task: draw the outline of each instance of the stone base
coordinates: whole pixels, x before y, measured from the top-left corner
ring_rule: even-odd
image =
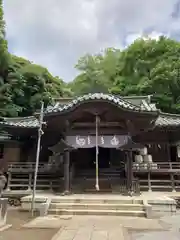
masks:
[[[1,225],[5,225],[6,224],[7,214],[8,200],[7,198],[0,198],[0,223]]]
[[[78,194],[66,196],[58,195],[44,195],[40,194],[36,195],[35,200],[34,209],[39,212],[41,216],[43,216],[49,213],[66,214],[79,214],[83,212],[89,214],[94,212],[95,214],[99,210],[102,216],[102,211],[105,210],[103,215],[117,215],[113,213],[115,209],[119,211],[119,215],[123,214],[124,215],[130,215],[123,212],[130,210],[135,211],[135,204],[143,205],[141,209],[136,209],[136,210],[144,212],[141,216],[145,216],[148,218],[153,218],[153,216],[166,215],[172,215],[176,213],[176,201],[171,198],[160,195],[158,196],[154,194],[148,194],[148,196],[145,194],[143,192],[141,196],[125,196],[114,194]],[[22,209],[28,211],[31,209],[32,196],[28,196],[21,199],[22,205]],[[131,209],[126,207],[130,205]]]
[[[0,232],[4,231],[12,227],[12,226],[13,225],[9,224],[4,225],[4,223],[2,226],[0,222],[0,224]]]
[[[148,205],[149,203],[152,207],[152,211],[158,213],[162,213],[164,215],[171,215],[176,213],[176,205],[177,205],[175,200],[172,199],[167,197],[167,199],[160,199],[148,200]]]

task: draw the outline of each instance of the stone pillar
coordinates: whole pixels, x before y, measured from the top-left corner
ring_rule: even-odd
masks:
[[[69,151],[66,151],[64,154],[64,192],[65,194],[69,194],[70,192],[70,155]]]
[[[8,172],[7,183],[7,185],[6,190],[9,191],[10,191],[10,187],[12,176],[11,172]]]
[[[5,225],[6,223],[7,213],[8,203],[8,199],[6,198],[0,198],[0,227]]]

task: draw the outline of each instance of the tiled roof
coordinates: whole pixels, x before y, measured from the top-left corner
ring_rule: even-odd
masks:
[[[72,109],[76,107],[82,103],[90,101],[97,101],[99,100],[109,102],[114,104],[118,107],[124,109],[135,112],[155,113],[159,113],[159,115],[155,122],[155,126],[158,127],[162,128],[167,127],[180,127],[180,115],[171,114],[165,113],[163,113],[157,110],[155,106],[144,101],[143,100],[141,105],[136,105],[130,102],[126,99],[122,97],[112,95],[108,94],[99,93],[95,93],[93,94],[89,94],[82,96],[73,99],[67,103],[61,104],[63,103],[57,103],[53,106],[51,106],[47,107],[44,113],[46,115],[53,113],[63,113]],[[38,119],[33,116],[29,116],[31,117],[6,118],[2,118],[0,121],[0,126],[8,127],[31,128],[38,128],[39,124]]]
[[[29,116],[31,117],[25,117],[9,118],[4,118],[2,119],[4,120],[0,121],[0,125],[3,126],[17,127],[24,128],[37,128],[39,126],[39,122],[38,121],[34,116]]]
[[[37,128],[38,126],[38,121],[35,117],[31,116],[33,117],[15,118],[4,118],[4,120],[2,121],[0,121],[0,125],[3,126],[15,127],[26,128]],[[176,115],[161,113],[155,122],[155,126],[160,127],[175,127],[180,126],[180,115]]]
[[[68,111],[69,111],[82,103],[88,102],[91,101],[104,101],[112,103],[116,105],[121,108],[132,111],[139,112],[157,112],[157,110],[152,109],[147,103],[147,107],[143,105],[142,107],[140,106],[138,106],[128,101],[122,97],[109,94],[97,93],[93,93],[95,94],[89,94],[81,96],[78,97],[72,100],[68,103],[66,104],[58,103],[53,106],[48,107],[45,112],[45,114],[58,113],[58,112],[61,113]]]
[[[155,123],[156,126],[159,127],[176,127],[180,126],[180,115],[171,114],[165,113],[160,113],[160,114]]]

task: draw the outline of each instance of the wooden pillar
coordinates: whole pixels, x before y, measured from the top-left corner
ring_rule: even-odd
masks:
[[[70,151],[67,149],[64,153],[64,194],[69,194],[70,192]],[[65,135],[64,140],[66,141],[67,132],[68,132],[70,125],[68,119],[66,122],[65,133]]]
[[[32,182],[32,173],[29,173],[28,187],[29,192],[31,190]]]
[[[74,173],[75,167],[74,168],[74,163],[73,161],[71,165],[70,163],[70,190],[72,193],[73,185],[72,186],[73,181],[75,172]]]
[[[151,192],[152,192],[151,181],[151,177],[150,179],[151,174],[150,173],[150,169],[148,169],[148,191]]]
[[[171,162],[172,162],[170,150],[170,146],[169,141],[166,145],[167,152],[168,156],[168,161]]]
[[[127,158],[127,191],[129,195],[132,195],[133,193],[133,162],[132,155],[132,151],[130,150],[129,152],[128,150],[126,154]]]
[[[70,192],[70,155],[69,151],[66,151],[64,154],[64,192],[65,194],[69,194]]]
[[[176,192],[175,186],[174,175],[175,174],[171,173],[171,180],[172,192]]]

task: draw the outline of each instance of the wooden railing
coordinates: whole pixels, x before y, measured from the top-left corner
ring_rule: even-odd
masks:
[[[152,168],[152,166],[147,164],[145,169],[138,168],[132,170],[136,173],[144,173],[147,179],[143,179],[137,174],[140,181],[134,181],[133,186],[134,190],[137,191],[139,184],[141,190],[167,190],[165,189],[174,190],[180,190],[180,177],[177,175],[180,175],[180,162],[155,162],[157,168]],[[7,189],[22,189],[31,190],[33,185],[33,175],[35,167],[35,163],[28,162],[26,163],[10,163],[8,167],[8,180]],[[52,189],[53,186],[59,188],[57,187],[63,186],[63,178],[58,175],[58,177],[53,173],[60,167],[56,164],[39,163],[39,173],[37,181],[37,188],[41,190],[42,189]],[[106,171],[99,171],[99,178],[103,186],[108,187],[109,183],[111,188],[120,186],[120,192],[125,191],[127,183],[123,180],[124,178],[120,169],[114,170],[109,169]],[[90,188],[92,184],[94,188],[95,176],[95,170],[91,171],[90,170],[83,172],[82,170],[79,175],[74,178],[72,183],[74,184],[76,180],[80,179],[80,185],[84,185],[84,189],[88,184]],[[163,179],[155,179],[156,174],[153,173],[162,173],[161,178]],[[163,173],[166,173],[166,177],[163,177]]]
[[[154,191],[179,191],[180,189],[180,180],[174,179],[175,178],[171,179],[154,179],[148,178],[150,179],[140,179],[139,181],[140,185],[140,189],[146,191],[144,190]]]
[[[128,194],[128,184],[127,179],[121,178],[116,178],[109,176],[106,177],[99,177],[99,182],[100,192],[107,192],[123,194]],[[97,192],[97,191],[95,187],[96,182],[96,178],[91,176],[87,176],[82,178],[82,177],[78,179],[78,178],[73,179],[72,188],[73,190],[81,192],[79,193],[86,192],[92,193]],[[140,187],[138,179],[133,179],[131,189],[133,193],[135,193],[139,194],[140,192]]]
[[[5,190],[23,190],[21,191],[28,190],[32,190],[33,186],[34,177],[35,163],[33,162],[24,162],[26,163],[18,162],[16,163],[12,162],[14,163],[9,163],[7,171],[7,186]],[[59,165],[54,163],[49,164],[47,163],[39,163],[37,182],[37,190],[56,189],[57,189],[63,184],[59,183],[62,182],[62,176],[56,174],[59,168]]]
[[[34,172],[35,168],[35,163],[33,162],[18,162],[14,163],[9,163],[8,166],[8,172],[17,172],[21,173],[20,172],[24,173],[28,172],[26,173]],[[51,164],[45,163],[39,163],[39,167],[38,172],[42,173],[44,172],[53,171],[57,170],[58,166],[58,164],[52,163]]]
[[[99,169],[99,177],[102,178],[120,178],[122,173],[122,169],[114,169],[109,168],[105,169]],[[96,173],[95,169],[91,169],[87,170],[80,170],[75,172],[76,177],[81,178],[79,177],[85,178],[83,177],[88,178],[94,178]]]
[[[24,173],[8,172],[7,184],[6,191],[13,190],[18,190],[22,191],[27,190],[31,191],[33,187],[34,181],[34,174],[29,172]],[[50,174],[43,173],[45,174],[38,175],[36,185],[36,189],[39,190],[46,190],[59,189],[63,184],[63,178],[61,177],[56,177],[56,175],[49,173]]]
[[[180,174],[180,162],[153,162],[155,163],[145,164],[139,164],[133,165],[133,171],[136,172],[156,172],[160,173],[163,172],[161,173],[168,172],[166,173],[170,172],[168,173],[179,172]]]
[[[133,170],[136,172],[150,172],[148,171],[155,172],[180,172],[180,162],[154,162],[156,163],[148,164],[144,164],[137,165],[139,164],[133,166]],[[23,162],[11,163],[11,161],[8,165],[8,171],[11,172],[34,172],[35,167],[35,163],[33,162]],[[44,172],[48,171],[57,170],[57,168],[60,166],[56,163],[39,163],[39,172]],[[111,169],[107,169],[107,171],[105,171],[103,170],[102,174],[105,175],[111,174],[115,174],[115,175],[120,173],[120,169],[112,171]],[[87,169],[87,174],[90,173],[89,169],[88,171]]]

